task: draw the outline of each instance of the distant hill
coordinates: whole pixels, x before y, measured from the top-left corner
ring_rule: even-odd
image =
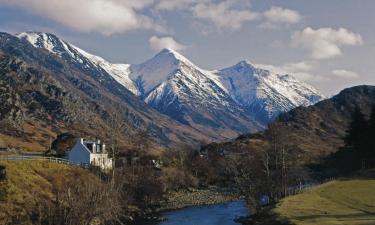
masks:
[[[279,130],[280,133],[286,133],[290,138],[294,145],[300,150],[302,158],[310,162],[319,160],[319,159],[337,151],[339,147],[343,146],[343,140],[354,110],[358,107],[367,117],[370,113],[371,108],[375,103],[375,86],[367,86],[363,85],[345,89],[333,97],[322,101],[314,105],[306,107],[299,107],[288,112],[280,115],[274,123],[279,123],[283,124],[286,130]],[[264,136],[265,131],[257,134],[247,135],[243,135],[234,140],[229,142],[212,144],[205,147],[205,149],[210,149],[236,151],[243,148],[254,149],[254,150],[263,148],[268,144],[268,140]]]

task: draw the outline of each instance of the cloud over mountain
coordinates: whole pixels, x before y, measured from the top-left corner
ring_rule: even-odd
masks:
[[[194,6],[192,10],[194,17],[205,20],[211,22],[220,28],[224,28],[237,29],[241,28],[245,22],[252,21],[258,18],[259,14],[250,10],[250,5],[248,4],[239,6],[242,1],[234,0],[226,0],[219,3],[207,2],[199,3]]]
[[[358,78],[359,76],[359,74],[353,71],[342,69],[335,69],[337,70],[333,70],[332,73],[335,76],[340,78],[353,79]]]
[[[300,22],[301,16],[297,11],[279,7],[272,7],[263,13],[252,10],[250,1],[240,0],[168,0],[85,0],[78,1],[72,0],[19,0],[15,1],[9,0],[0,0],[0,4],[20,8],[31,13],[39,16],[48,18],[65,26],[81,32],[97,32],[106,35],[116,34],[136,30],[151,30],[161,33],[165,33],[169,30],[161,12],[166,11],[183,11],[188,13],[190,20],[194,20],[203,23],[208,23],[219,29],[223,29],[238,30],[245,24],[252,21],[259,20],[264,23],[271,24],[294,24]]]
[[[158,51],[165,48],[176,50],[182,50],[186,48],[186,46],[178,42],[172,37],[162,37],[152,36],[149,40],[150,47],[155,50]]]
[[[115,0],[83,0],[79,1],[73,0],[31,0],[20,0],[16,1],[6,0],[0,0],[0,2],[15,7],[19,7],[34,14],[48,18],[78,31],[87,32],[98,32],[107,35],[118,33],[122,33],[127,31],[139,29],[146,29],[160,32],[165,30],[164,26],[151,17],[141,13],[140,11],[151,4],[152,0],[123,1]]]
[[[331,28],[320,28],[315,30],[310,27],[306,27],[303,31],[299,31],[294,33],[291,38],[293,46],[298,47],[305,49],[310,53],[310,57],[314,59],[323,59],[332,58],[341,55],[343,46],[357,46],[363,44],[363,40],[360,34],[355,33],[344,28],[335,29]]]
[[[271,7],[271,8],[263,13],[263,17],[265,18],[265,22],[261,23],[261,27],[268,28],[273,28],[283,24],[287,25],[299,23],[302,19],[302,15],[297,11],[285,8],[274,6]]]

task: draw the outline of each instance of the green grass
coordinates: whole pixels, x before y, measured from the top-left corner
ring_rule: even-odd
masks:
[[[286,198],[279,203],[274,210],[281,218],[285,218],[295,224],[308,225],[313,224],[332,225],[371,224],[375,224],[375,180],[345,180],[341,181],[332,181],[307,191],[301,194]]]

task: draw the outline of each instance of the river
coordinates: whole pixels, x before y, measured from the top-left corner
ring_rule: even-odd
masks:
[[[240,225],[234,222],[234,219],[241,216],[245,216],[248,214],[248,210],[246,206],[244,201],[235,201],[222,204],[213,205],[207,206],[197,206],[176,210],[171,211],[163,213],[162,215],[166,220],[163,222],[154,222],[142,223],[142,225]]]

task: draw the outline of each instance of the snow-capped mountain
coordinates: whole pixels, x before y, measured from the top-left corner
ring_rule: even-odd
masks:
[[[100,57],[88,53],[77,47],[62,40],[51,34],[39,33],[21,33],[17,37],[27,40],[36,47],[45,49],[77,64],[84,70],[99,72],[109,75],[115,80],[152,107],[178,121],[188,125],[215,138],[229,138],[241,133],[259,130],[281,113],[301,105],[307,106],[320,100],[325,97],[312,87],[295,79],[290,75],[282,75],[276,74],[271,71],[256,67],[248,62],[242,61],[231,67],[213,71],[208,71],[200,68],[178,52],[168,49],[163,50],[147,61],[138,65],[120,64],[113,64]]]
[[[130,65],[128,64],[113,64],[98,56],[93,55],[71,44],[64,41],[53,34],[48,33],[34,32],[25,32],[17,35],[20,39],[26,40],[31,43],[34,47],[46,49],[46,50],[59,56],[78,65],[85,70],[89,70],[100,73],[102,69],[103,70],[113,77],[117,82],[121,84],[134,94],[138,95],[138,90],[128,76],[129,72],[128,70]]]
[[[255,66],[246,61],[242,61],[231,67],[220,70],[216,72],[229,95],[242,107],[264,125],[284,111],[285,112],[302,105],[307,106],[315,103],[323,99],[323,95],[314,88],[309,85],[299,81],[290,75],[284,75],[276,74],[270,71]]]
[[[180,54],[170,49],[164,49],[151,59],[139,65],[131,66],[130,71],[130,77],[136,84],[145,102],[161,112],[183,123],[210,134],[213,136],[217,133],[224,137],[230,137],[236,134],[260,129],[261,125],[248,116],[245,112],[225,91],[217,76],[201,69]]]

